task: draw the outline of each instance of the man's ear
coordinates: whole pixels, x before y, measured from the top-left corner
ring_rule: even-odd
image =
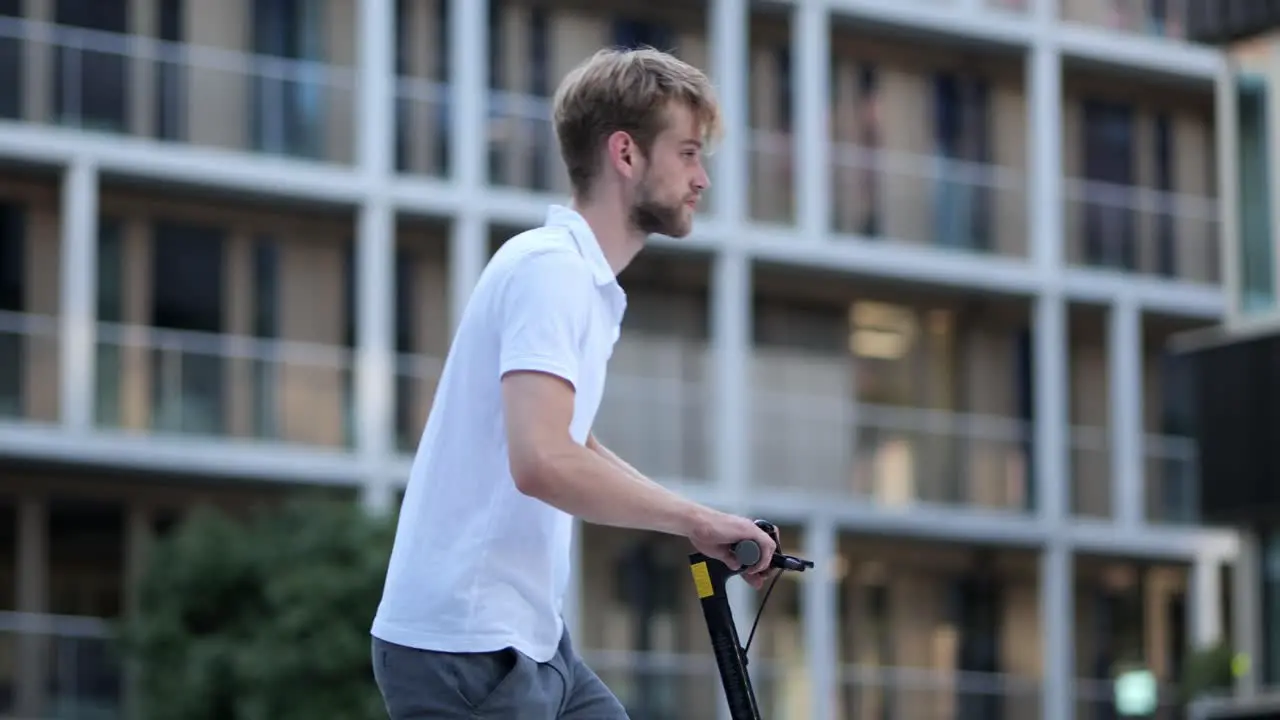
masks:
[[[607,138],[607,149],[609,161],[616,171],[629,179],[634,173],[639,156],[638,149],[633,139],[628,133],[621,131],[616,131]]]

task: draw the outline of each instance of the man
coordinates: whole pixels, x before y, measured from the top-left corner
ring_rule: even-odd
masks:
[[[411,472],[381,604],[372,627],[374,673],[392,719],[425,718],[606,719],[627,717],[622,705],[576,654],[560,614],[570,572],[573,519],[689,537],[695,549],[736,566],[729,547],[748,538],[761,544],[764,558],[744,575],[757,589],[764,582],[775,543],[751,521],[693,503],[649,480],[598,442],[589,432],[604,390],[606,366],[619,332],[627,298],[615,279],[655,232],[679,238],[690,232],[697,201],[709,183],[702,161],[703,143],[720,132],[719,109],[704,74],[667,54],[647,49],[599,52],[565,77],[554,98],[554,124],[573,189],[572,207],[552,207],[543,226],[509,239],[484,269],[464,311]]]

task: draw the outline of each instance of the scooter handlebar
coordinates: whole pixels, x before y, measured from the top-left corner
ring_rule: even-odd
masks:
[[[739,542],[734,546],[733,551],[734,556],[741,567],[751,567],[757,564],[761,558],[761,549],[758,543],[753,540],[744,540]]]
[[[744,540],[738,542],[733,549],[734,557],[742,568],[751,567],[758,563],[761,557],[761,548],[755,540]],[[775,552],[770,562],[770,568],[801,572],[814,566],[814,562]]]

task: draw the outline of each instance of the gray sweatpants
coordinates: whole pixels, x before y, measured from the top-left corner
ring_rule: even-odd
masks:
[[[610,690],[574,651],[569,634],[566,630],[555,656],[547,663],[538,663],[512,648],[489,653],[441,653],[405,647],[373,638],[372,646],[374,675],[391,720],[451,719],[556,720],[626,720],[627,712]]]

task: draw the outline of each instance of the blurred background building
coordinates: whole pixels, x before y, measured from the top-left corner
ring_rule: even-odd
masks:
[[[1112,718],[1110,679],[1117,667],[1144,664],[1172,689],[1190,650],[1230,631],[1229,573],[1237,536],[1197,523],[1197,461],[1184,378],[1165,350],[1172,334],[1218,323],[1225,313],[1218,186],[1234,126],[1219,121],[1232,70],[1219,50],[1187,41],[1185,4],[1176,0],[806,0],[802,2],[495,0],[0,0],[0,550],[0,699],[0,715],[51,718],[55,708],[115,708],[128,700],[99,657],[108,619],[128,614],[146,549],[197,501],[237,509],[299,486],[321,487],[386,512],[396,505],[458,313],[491,251],[566,193],[548,116],[550,95],[567,69],[602,45],[654,44],[707,69],[720,88],[730,132],[713,157],[713,186],[694,238],[657,240],[622,277],[631,302],[596,434],[647,473],[699,499],[781,523],[785,545],[816,560],[819,570],[779,584],[753,648],[758,691],[770,718],[1054,720]],[[573,616],[579,646],[639,719],[714,717],[714,675],[681,541],[584,526]],[[37,618],[57,638],[55,659],[43,662],[16,628]],[[736,600],[749,621],[756,597],[746,590]]]
[[[1222,124],[1233,130],[1223,135],[1220,197],[1223,211],[1225,317],[1219,326],[1189,333],[1175,341],[1189,377],[1197,443],[1201,450],[1201,490],[1199,504],[1202,522],[1233,528],[1238,534],[1238,553],[1232,578],[1232,648],[1249,662],[1238,665],[1233,697],[1202,703],[1196,718],[1259,718],[1280,716],[1280,528],[1280,483],[1276,482],[1280,459],[1275,442],[1280,436],[1280,307],[1277,301],[1279,204],[1273,191],[1280,162],[1280,104],[1280,3],[1274,1],[1192,0],[1188,6],[1188,37],[1223,48],[1228,66],[1225,82],[1221,83],[1218,108]]]

